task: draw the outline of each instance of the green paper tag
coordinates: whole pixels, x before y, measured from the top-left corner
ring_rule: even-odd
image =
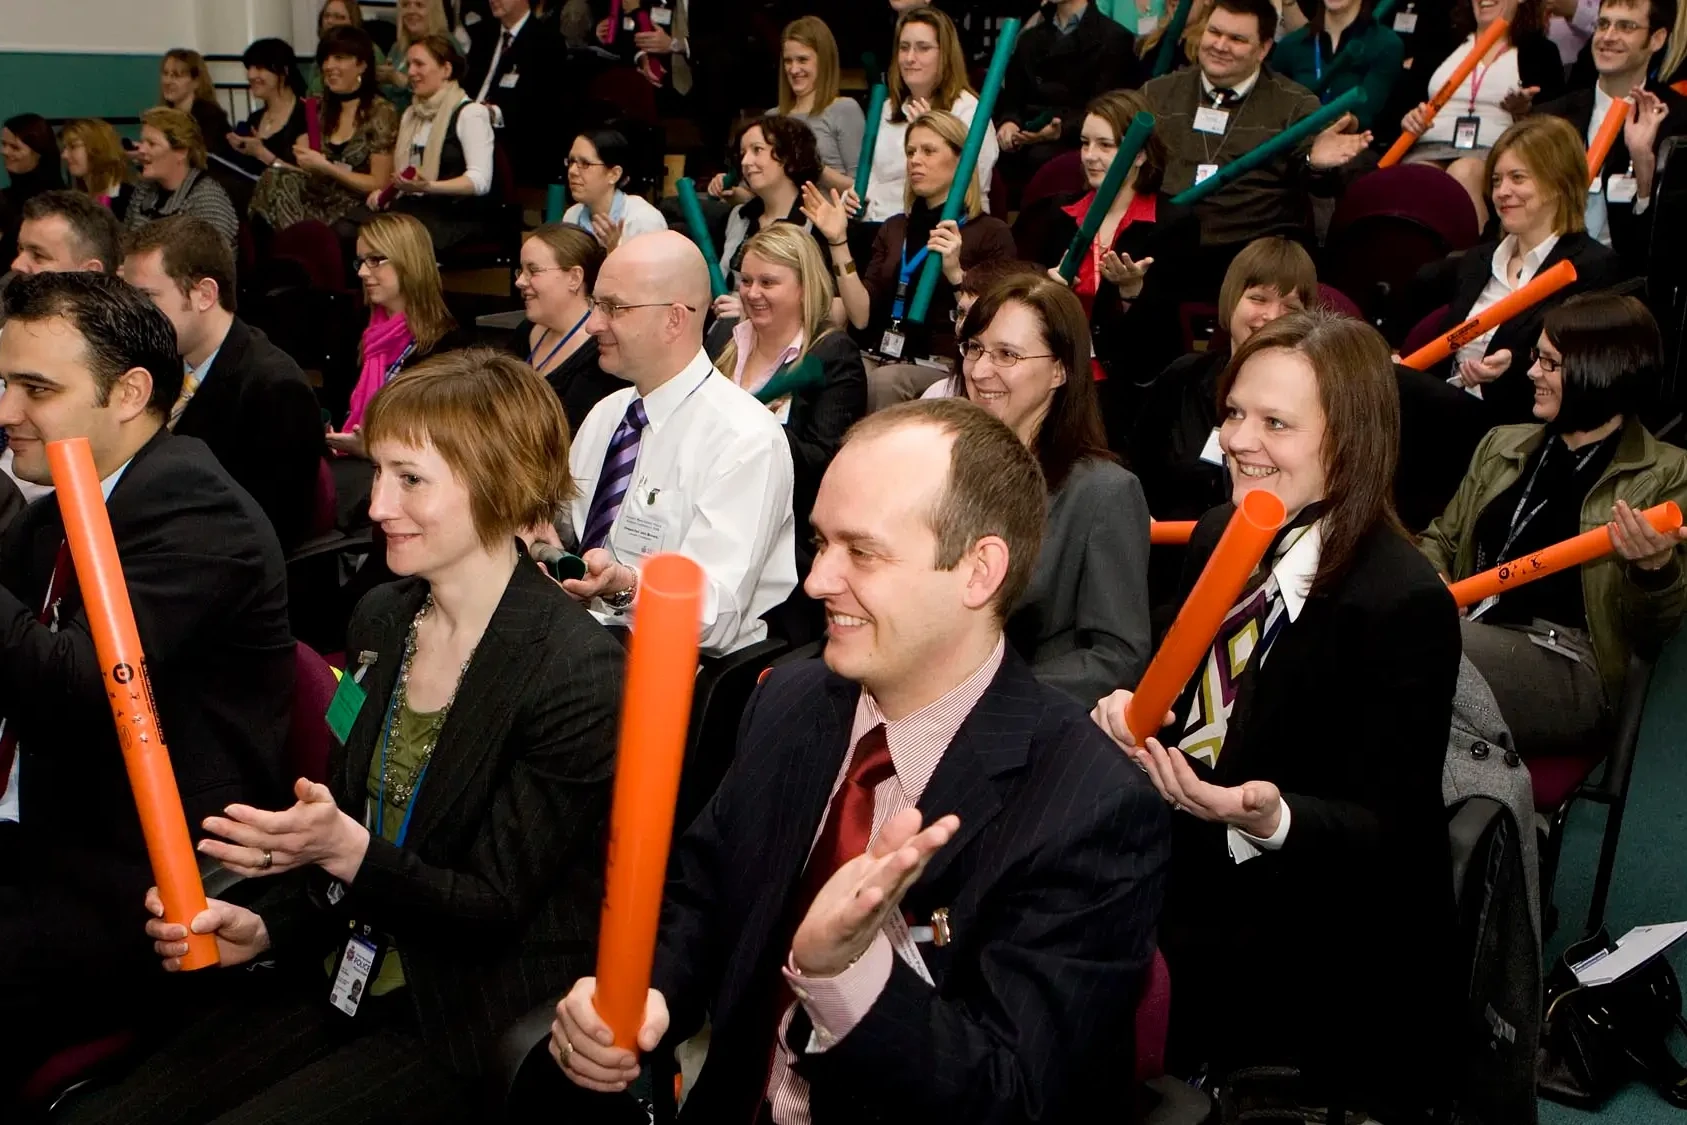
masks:
[[[344,746],[368,694],[349,673],[340,678],[336,691],[326,712],[326,721],[331,731],[339,742]]]

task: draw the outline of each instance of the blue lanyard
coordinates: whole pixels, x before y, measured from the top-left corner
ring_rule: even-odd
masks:
[[[380,784],[375,807],[375,822],[373,830],[378,837],[383,835],[385,804],[387,751],[399,693],[395,684],[389,703],[382,730],[380,761]],[[393,842],[395,847],[402,847],[407,837],[416,800],[430,763],[424,764],[413,785],[397,835]]]
[[[929,253],[929,245],[921,248],[910,260],[908,252],[906,235],[900,253],[899,279],[891,311],[892,321],[898,321],[903,318],[909,282],[925,261]],[[964,227],[967,220],[965,215],[957,220],[957,227]]]
[[[527,358],[528,364],[538,370],[548,365],[558,352],[576,334],[589,318],[590,309],[559,341],[539,364],[534,365],[533,361],[538,349],[538,345],[531,349]],[[543,345],[545,338],[550,334],[547,328],[539,340],[539,345]]]
[[[382,378],[382,387],[402,369],[405,363],[415,350],[417,344],[413,339],[400,355],[386,370]]]

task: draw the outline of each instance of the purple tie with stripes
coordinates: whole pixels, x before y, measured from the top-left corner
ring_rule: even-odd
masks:
[[[642,431],[648,421],[641,398],[633,398],[623,419],[612,436],[588,512],[585,528],[579,546],[581,552],[603,546],[618,514],[635,468]]]

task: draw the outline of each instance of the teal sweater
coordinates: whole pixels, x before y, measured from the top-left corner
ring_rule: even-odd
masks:
[[[1355,87],[1363,87],[1368,101],[1356,112],[1361,130],[1370,128],[1378,113],[1382,112],[1403,66],[1404,49],[1401,38],[1392,30],[1363,15],[1344,34],[1334,58],[1329,57],[1327,35],[1323,45],[1322,76],[1320,80],[1314,40],[1309,25],[1297,29],[1275,43],[1268,60],[1274,69],[1328,101]]]

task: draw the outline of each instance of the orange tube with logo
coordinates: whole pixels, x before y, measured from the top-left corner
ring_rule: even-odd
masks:
[[[702,568],[690,558],[670,553],[651,556],[641,568],[634,626],[629,645],[611,816],[604,904],[601,917],[595,1007],[613,1032],[615,1046],[637,1051],[636,1036],[643,1023],[698,659],[704,579]]]
[[[1587,160],[1590,177],[1590,186],[1599,182],[1603,166],[1616,139],[1621,133],[1634,106],[1624,98],[1614,99],[1587,152]]]
[[[1451,584],[1450,589],[1457,605],[1466,607],[1560,571],[1596,560],[1615,550],[1609,527],[1602,526],[1554,544],[1539,551]],[[1682,526],[1683,514],[1675,502],[1666,502],[1638,513],[1660,534],[1671,534]]]
[[[1508,21],[1502,18],[1494,21],[1476,40],[1471,50],[1450,75],[1448,79],[1429,101],[1424,126],[1426,131],[1439,112],[1455,94],[1459,86],[1475,69],[1481,61],[1509,29]],[[1420,134],[1405,131],[1377,164],[1379,168],[1391,167],[1399,162],[1416,142]]]
[[[1259,488],[1245,494],[1161,645],[1145,671],[1125,711],[1126,724],[1140,745],[1159,730],[1164,716],[1207,655],[1223,621],[1286,518],[1283,502],[1273,493]]]
[[[164,907],[164,919],[185,926],[206,907],[206,899],[175,777],[155,709],[152,690],[97,471],[87,438],[79,437],[47,443],[49,465],[75,569],[154,876]],[[219,964],[215,936],[188,934],[188,953],[179,960],[182,970],[194,970]]]
[[[1150,521],[1150,541],[1152,545],[1183,545],[1189,543],[1197,521]]]
[[[1573,264],[1566,259],[1536,276],[1528,283],[1400,361],[1403,366],[1423,371],[1446,359],[1461,347],[1576,281],[1577,275]]]

